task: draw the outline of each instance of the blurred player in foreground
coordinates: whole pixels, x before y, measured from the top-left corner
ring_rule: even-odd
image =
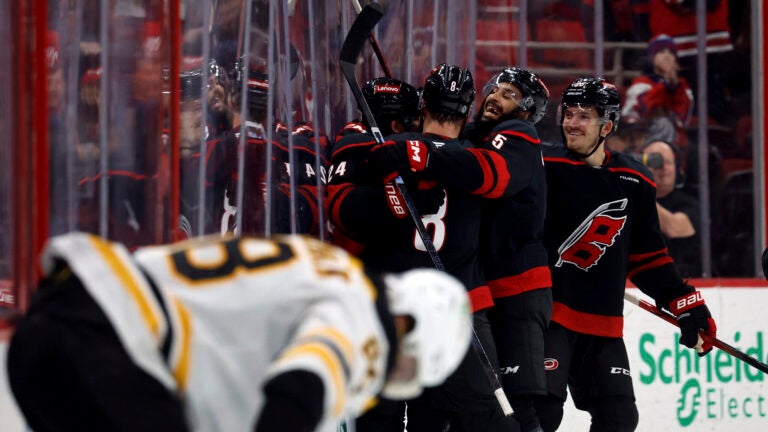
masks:
[[[87,234],[74,233],[52,239],[41,256],[46,276],[26,316],[20,321],[7,353],[11,389],[30,427],[36,431],[109,430],[114,431],[296,431],[333,430],[342,417],[355,417],[376,404],[377,394],[394,400],[416,397],[425,386],[439,385],[458,365],[470,345],[471,319],[468,297],[462,284],[447,274],[428,269],[377,275],[366,272],[361,262],[340,249],[307,237],[243,238],[201,238],[173,245],[142,248],[131,255],[124,247]]]

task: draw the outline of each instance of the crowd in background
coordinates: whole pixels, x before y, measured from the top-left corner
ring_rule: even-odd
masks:
[[[319,2],[312,12],[305,1],[273,6],[269,1],[252,1],[249,20],[244,20],[244,1],[182,2],[180,154],[180,220],[170,221],[164,214],[172,207],[171,142],[168,15],[162,0],[122,0],[114,2],[104,47],[98,1],[50,0],[48,40],[51,161],[51,186],[51,235],[76,229],[105,233],[132,246],[171,240],[171,231],[190,236],[237,229],[241,232],[307,231],[322,237],[327,236],[323,207],[325,149],[345,122],[359,116],[335,61],[344,34],[355,13],[349,2]],[[586,44],[569,47],[568,43],[595,43],[594,1],[477,1],[475,28],[451,27],[451,1],[390,1],[376,33],[394,76],[418,82],[451,46],[475,55],[455,62],[473,66],[476,82],[483,82],[500,68],[521,63],[547,80],[555,99],[574,77],[593,75],[596,51]],[[696,47],[679,43],[695,32],[695,1],[625,0],[604,2],[602,34],[606,45],[603,75],[618,85],[625,109],[616,132],[607,143],[610,149],[639,154],[655,138],[675,146],[676,190],[699,197]],[[707,47],[708,175],[713,248],[712,276],[750,276],[753,231],[751,165],[752,156],[749,1],[707,1],[707,31],[720,38],[720,44]],[[543,141],[561,141],[553,112],[537,125]],[[378,74],[374,59],[369,56],[357,71],[363,81]],[[200,93],[184,93],[184,76],[199,75]],[[235,203],[254,203],[250,215],[236,209]],[[519,15],[524,5],[527,15],[525,33],[521,33]],[[671,65],[659,70],[655,57],[667,56]],[[471,45],[451,45],[450,37],[472,40]],[[247,45],[243,36],[244,21],[250,22]],[[108,186],[108,203],[104,202],[99,188]],[[522,39],[528,43],[523,59],[518,42]],[[686,277],[700,276],[701,263]],[[214,15],[206,15],[204,5],[215,7]],[[256,173],[247,171],[250,164],[261,166]],[[239,154],[246,158],[245,168],[239,166]],[[248,65],[241,64],[248,46]],[[260,220],[246,230],[247,220]],[[244,88],[249,105],[243,109]],[[240,177],[247,183],[238,190]],[[241,131],[248,136],[241,145]]]

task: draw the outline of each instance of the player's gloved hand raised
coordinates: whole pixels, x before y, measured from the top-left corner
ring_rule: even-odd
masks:
[[[700,292],[696,290],[670,302],[669,309],[677,318],[681,332],[680,343],[690,348],[695,348],[699,356],[705,355],[711,351],[713,346],[710,340],[716,337],[716,324]],[[710,338],[700,338],[699,332]]]
[[[367,161],[369,172],[376,178],[381,178],[385,183],[390,181],[395,178],[398,174],[410,171],[413,172],[418,172],[423,170],[428,166],[430,149],[428,145],[423,142],[417,140],[397,141],[386,141],[373,147],[369,153]]]

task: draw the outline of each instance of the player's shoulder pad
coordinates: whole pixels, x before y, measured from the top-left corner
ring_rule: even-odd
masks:
[[[347,122],[337,134],[336,141],[347,135],[364,134],[369,134],[369,132],[365,125],[359,122],[351,121],[352,122]]]
[[[517,119],[510,119],[501,122],[492,129],[489,138],[491,139],[498,134],[502,134],[520,139],[521,139],[532,144],[540,144],[541,141],[533,124],[529,122]]]
[[[367,152],[376,142],[373,136],[367,132],[363,126],[358,123],[364,132],[359,132],[359,130],[355,128],[346,129],[344,133],[344,129],[338,134],[330,152],[331,158],[337,157],[342,153],[357,150]]]
[[[609,158],[608,165],[609,169],[629,174],[633,174],[641,180],[651,185],[655,186],[653,175],[648,168],[642,163],[624,153],[609,151],[608,154]]]
[[[565,145],[559,142],[543,142],[541,146],[542,152],[546,162],[547,158],[558,159],[564,159],[577,160],[571,152],[567,148]]]
[[[456,141],[455,139],[443,138],[438,136],[416,132],[402,132],[404,133],[393,134],[386,137],[386,141],[405,142],[411,140],[418,140],[427,146],[431,149],[436,149],[442,147],[448,142],[452,142]]]

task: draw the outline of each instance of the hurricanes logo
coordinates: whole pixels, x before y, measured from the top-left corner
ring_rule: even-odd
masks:
[[[626,215],[618,214],[614,217],[613,213],[623,212],[628,202],[627,198],[602,204],[589,215],[563,243],[558,249],[559,258],[555,266],[560,268],[564,262],[568,262],[583,270],[587,271],[598,262],[608,247],[612,246],[626,223]]]

